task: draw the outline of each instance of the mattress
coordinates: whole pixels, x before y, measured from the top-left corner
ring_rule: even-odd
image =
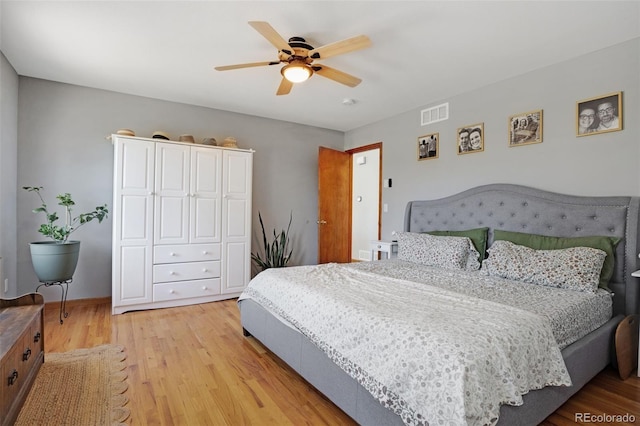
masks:
[[[594,293],[590,293],[554,288],[487,276],[478,271],[455,271],[436,268],[396,259],[372,262],[362,262],[350,264],[345,267],[394,278],[422,283],[525,310],[545,317],[549,322],[555,338],[561,349],[578,340],[607,322],[612,316],[612,294],[603,288]]]

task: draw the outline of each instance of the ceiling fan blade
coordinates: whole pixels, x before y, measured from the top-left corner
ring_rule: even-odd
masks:
[[[219,66],[215,67],[216,70],[221,71],[231,70],[236,69],[254,67],[272,65],[276,65],[280,63],[279,61],[265,61],[263,62],[259,62],[240,64],[224,66]]]
[[[322,76],[330,79],[342,84],[346,85],[350,87],[354,87],[358,85],[362,80],[356,77],[346,73],[324,65],[316,65],[312,66],[313,70],[318,74]]]
[[[293,55],[293,50],[287,42],[269,23],[262,21],[249,21],[248,23],[257,31],[279,50],[289,55]]]
[[[371,46],[371,41],[365,34],[347,39],[322,46],[309,51],[309,56],[313,59],[324,59],[329,57],[338,55],[361,49]]]
[[[284,95],[289,94],[293,86],[293,83],[283,77],[278,89],[276,95]]]

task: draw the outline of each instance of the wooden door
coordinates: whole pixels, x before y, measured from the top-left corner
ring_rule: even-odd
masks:
[[[334,262],[345,263],[351,261],[351,154],[327,148],[320,146],[318,164],[318,245],[318,263],[325,263]]]

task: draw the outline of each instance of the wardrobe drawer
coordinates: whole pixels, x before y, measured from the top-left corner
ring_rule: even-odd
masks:
[[[154,246],[154,258],[153,263],[157,264],[206,261],[219,260],[221,249],[220,244],[191,244],[187,245],[160,245]]]
[[[153,284],[153,301],[155,302],[200,297],[211,296],[220,294],[220,281],[219,277],[214,279],[208,279],[193,281],[184,281],[167,283]]]
[[[180,263],[153,265],[153,282],[156,283],[204,279],[216,278],[220,278],[220,261],[211,261],[207,262],[202,262]]]

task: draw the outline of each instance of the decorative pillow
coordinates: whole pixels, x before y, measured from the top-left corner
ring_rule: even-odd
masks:
[[[554,237],[541,235],[495,230],[494,233],[494,241],[499,240],[505,240],[513,242],[514,244],[521,245],[538,250],[551,250],[575,247],[589,247],[605,251],[606,257],[599,281],[599,286],[606,289],[613,275],[615,263],[615,251],[616,245],[620,242],[620,238],[604,236],[566,237]]]
[[[398,259],[404,260],[431,266],[435,266],[450,269],[478,269],[480,265],[478,260],[479,254],[475,249],[470,239],[465,237],[434,236],[427,234],[404,232],[397,233],[398,241]]]
[[[486,249],[488,238],[488,227],[482,227],[484,228],[479,228],[457,231],[448,230],[440,231],[429,231],[427,234],[439,236],[449,236],[466,237],[470,238],[476,250],[480,255],[480,262],[486,258]]]
[[[489,275],[541,285],[587,292],[595,292],[598,287],[601,271],[607,254],[602,250],[589,247],[576,247],[553,250],[536,250],[504,240],[494,242],[488,250],[490,256],[483,262],[482,270]]]
[[[468,255],[467,262],[464,269],[468,271],[475,271],[480,269],[482,260],[481,259],[480,254],[476,249],[472,240],[467,237],[468,243]]]

